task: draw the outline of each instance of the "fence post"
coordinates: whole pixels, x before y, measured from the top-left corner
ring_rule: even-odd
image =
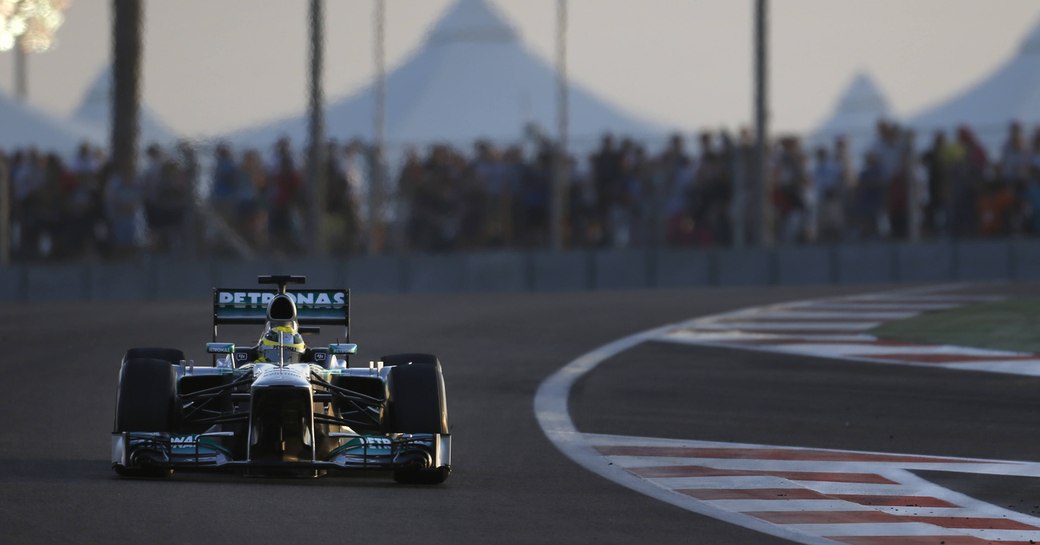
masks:
[[[12,194],[8,170],[4,162],[0,159],[0,266],[7,266],[10,264],[11,250],[11,204]]]

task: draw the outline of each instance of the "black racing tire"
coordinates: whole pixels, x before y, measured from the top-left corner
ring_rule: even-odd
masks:
[[[413,363],[392,367],[389,376],[389,404],[388,433],[414,433],[449,434],[444,381],[441,367],[435,356],[429,355],[433,363]],[[399,483],[408,484],[439,484],[445,481],[450,473],[450,467],[439,467],[424,470],[412,469],[401,469],[394,471],[394,480]]]
[[[435,485],[444,483],[450,474],[450,467],[441,467],[428,470],[399,470],[395,471],[393,477],[396,482],[402,484],[427,485]]]
[[[176,376],[171,362],[164,359],[134,357],[124,359],[121,367],[117,392],[114,431],[161,432],[173,432],[176,397]],[[168,478],[173,474],[172,469],[157,467],[125,467],[117,465],[113,467],[118,475],[125,477],[152,478]]]
[[[436,355],[425,353],[400,353],[402,354],[383,355],[380,360],[386,366],[404,366],[410,363],[413,365],[433,365],[440,366],[440,362]]]
[[[128,350],[124,356],[123,361],[125,362],[131,359],[152,359],[165,360],[175,365],[186,359],[182,350],[169,348],[145,347],[143,348],[132,348]]]
[[[445,389],[441,365],[437,364],[414,364],[394,366],[389,373],[389,431],[395,433],[420,433],[449,434]]]
[[[169,360],[151,358],[127,358],[123,363],[120,372],[116,404],[114,432],[173,432],[176,398],[176,376]]]

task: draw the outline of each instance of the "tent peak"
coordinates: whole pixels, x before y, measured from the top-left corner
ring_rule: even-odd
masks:
[[[1029,33],[1023,40],[1020,47],[1019,54],[1025,56],[1040,55],[1040,18]]]
[[[855,76],[841,97],[837,108],[837,112],[851,113],[860,112],[887,113],[889,109],[887,101],[879,86],[867,72],[861,70]]]
[[[427,45],[431,46],[457,43],[512,42],[519,41],[518,31],[486,0],[457,0],[445,13],[427,36]]]

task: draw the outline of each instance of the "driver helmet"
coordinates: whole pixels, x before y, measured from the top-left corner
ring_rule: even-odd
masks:
[[[290,325],[280,325],[267,328],[260,341],[258,361],[263,361],[273,363],[299,363],[306,348],[301,335],[297,332],[296,328]]]

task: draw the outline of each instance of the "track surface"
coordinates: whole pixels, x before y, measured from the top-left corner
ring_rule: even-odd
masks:
[[[109,438],[119,357],[130,346],[168,345],[182,348],[199,362],[209,331],[207,303],[7,306],[1,309],[4,380],[0,381],[0,409],[8,419],[0,435],[0,543],[257,543],[371,541],[442,543],[687,543],[770,544],[784,541],[690,513],[633,492],[579,468],[550,445],[535,421],[530,402],[540,382],[570,359],[611,340],[661,324],[752,305],[845,293],[855,290],[786,288],[557,295],[450,296],[355,296],[353,337],[362,347],[361,361],[398,351],[433,351],[444,360],[456,471],[444,487],[402,487],[383,477],[270,480],[179,473],[170,481],[119,480],[109,469]],[[570,404],[582,431],[1040,460],[1040,451],[1026,439],[1040,419],[1035,380],[966,373],[927,374],[927,370],[835,366],[821,362],[794,368],[784,358],[720,350],[647,344],[608,363],[578,384]],[[252,343],[251,334],[234,340]]]

